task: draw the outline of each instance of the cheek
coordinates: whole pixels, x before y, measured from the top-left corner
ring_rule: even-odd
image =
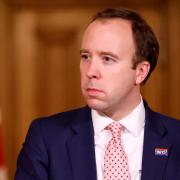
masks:
[[[120,90],[125,88],[129,86],[133,86],[135,84],[136,80],[136,78],[135,71],[122,71],[118,73],[112,73],[108,75],[110,76],[107,76],[107,82],[105,82],[107,85],[107,89],[108,87],[109,86],[110,89],[115,89]]]
[[[80,75],[82,80],[85,75],[85,69],[81,64],[80,67]]]
[[[88,70],[88,66],[84,64],[80,64],[80,71],[81,79],[85,78],[87,74]]]
[[[81,65],[80,66],[80,75],[82,79],[83,73],[83,69]]]
[[[105,74],[104,74],[106,78],[105,78],[109,83],[113,85],[117,85],[117,83],[122,83],[127,78],[125,74],[126,74],[123,70],[119,72],[120,71],[116,71],[114,70],[113,72],[113,70],[109,72],[107,71],[105,71]]]
[[[83,89],[84,85],[85,87],[88,81],[88,79],[86,75],[82,70],[80,73],[80,78],[81,86]]]

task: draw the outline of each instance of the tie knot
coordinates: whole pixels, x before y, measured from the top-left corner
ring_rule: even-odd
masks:
[[[112,135],[115,139],[120,138],[121,132],[123,130],[123,126],[118,122],[114,122],[110,124],[106,127],[106,129],[111,131]]]

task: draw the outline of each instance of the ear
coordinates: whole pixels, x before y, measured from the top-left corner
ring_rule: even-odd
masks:
[[[136,85],[139,85],[144,81],[148,74],[150,69],[150,63],[147,61],[143,61],[139,63],[136,68]]]

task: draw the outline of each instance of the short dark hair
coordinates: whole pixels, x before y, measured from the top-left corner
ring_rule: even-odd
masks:
[[[131,23],[134,40],[136,47],[136,53],[133,60],[133,69],[135,69],[137,65],[141,62],[145,60],[149,62],[150,64],[150,70],[146,78],[143,82],[144,84],[146,81],[150,76],[152,72],[155,68],[157,63],[159,52],[159,44],[157,39],[152,29],[142,17],[137,13],[131,10],[122,8],[118,9],[109,8],[97,13],[92,20],[92,22],[99,19],[109,19],[120,18],[128,21]]]

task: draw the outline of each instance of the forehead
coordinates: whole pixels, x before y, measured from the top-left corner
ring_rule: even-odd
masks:
[[[91,33],[100,32],[111,33],[109,32],[115,33],[119,33],[123,35],[125,34],[126,35],[132,36],[132,29],[131,22],[127,20],[120,18],[113,18],[111,19],[98,19],[89,24],[89,25],[85,31],[84,36],[89,34]]]
[[[130,50],[131,49],[135,49],[135,45],[132,30],[131,22],[128,22],[130,21],[119,18],[114,18],[112,19],[99,19],[92,22],[87,28],[84,33],[81,46],[84,47],[89,46],[86,48],[99,48],[101,49],[102,47],[109,50],[113,48],[113,49],[117,48],[119,52],[120,49],[125,50],[125,48]]]

